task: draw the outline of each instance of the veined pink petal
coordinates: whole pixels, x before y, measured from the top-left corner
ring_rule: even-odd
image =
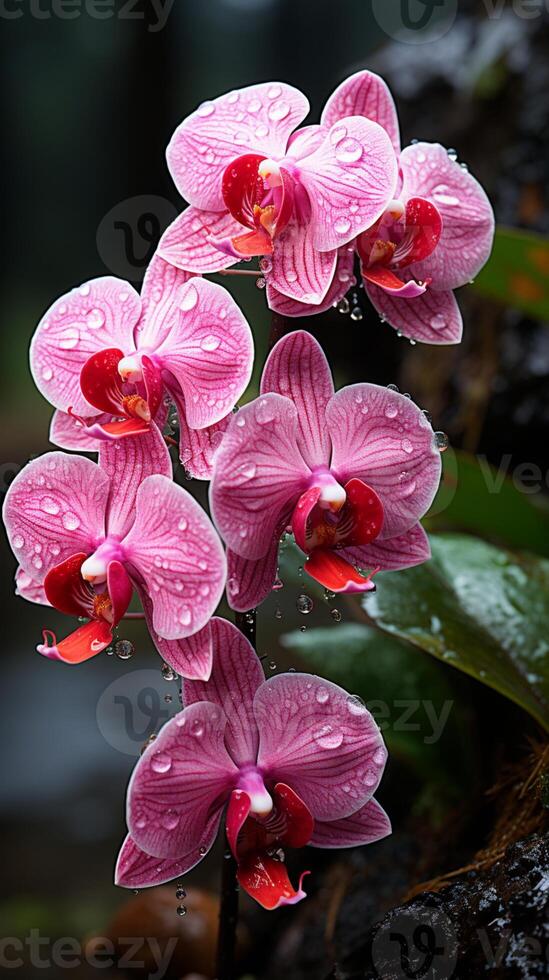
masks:
[[[351,244],[339,249],[335,273],[327,293],[321,303],[317,305],[308,304],[297,301],[280,292],[267,279],[267,300],[270,309],[287,317],[301,317],[315,315],[326,311],[339,302],[356,281],[353,274],[354,256],[354,248]]]
[[[156,857],[177,859],[194,851],[199,858],[213,820],[220,813],[239,773],[224,746],[226,719],[218,705],[202,702],[190,706],[166,723],[155,741],[145,751],[136,766],[128,787],[127,820],[130,835],[139,848]]]
[[[115,871],[115,884],[121,887],[132,888],[139,888],[155,886],[172,880],[185,874],[198,864],[211,848],[217,836],[222,813],[220,808],[210,819],[203,837],[200,850],[193,848],[190,853],[176,859],[170,858],[164,859],[151,856],[139,848],[129,835],[125,838],[118,856]]]
[[[243,233],[242,226],[226,211],[206,211],[193,207],[189,207],[176,218],[163,234],[158,245],[158,254],[169,263],[181,269],[188,270],[192,273],[210,273],[225,269],[239,261],[216,247],[215,242],[224,239],[230,239]]]
[[[191,204],[205,210],[221,211],[225,209],[221,192],[221,183],[224,171],[233,160],[244,153],[257,152],[268,158],[280,159],[284,155],[289,135],[307,115],[310,106],[304,95],[291,86],[283,83],[272,82],[255,85],[226,94],[204,103],[180,124],[173,136],[167,150],[168,167],[179,192]]]
[[[211,621],[214,654],[212,673],[207,682],[184,681],[184,698],[186,706],[201,701],[214,703],[222,708],[227,719],[225,743],[231,757],[238,767],[248,764],[255,765],[259,739],[253,708],[254,695],[265,679],[261,664],[251,644],[233,624],[215,616]]]
[[[226,561],[221,542],[206,513],[188,492],[164,476],[154,475],[146,478],[137,491],[135,522],[122,544],[129,565],[142,579],[153,604],[153,624],[155,632],[165,639],[172,640],[190,636],[205,626],[216,608],[224,589],[226,576]]]
[[[371,799],[357,811],[349,816],[340,820],[326,822],[322,821],[316,821],[310,845],[319,848],[338,848],[353,847],[372,843],[391,834],[392,830],[389,818],[383,809],[375,799]]]
[[[327,407],[326,418],[333,445],[332,471],[340,483],[344,484],[353,477],[357,477],[373,488],[380,498],[384,509],[384,523],[378,540],[386,540],[409,530],[428,509],[438,488],[441,470],[440,453],[436,447],[432,428],[423,413],[411,400],[387,388],[371,384],[358,384],[343,388],[334,395]]]
[[[94,414],[80,391],[80,370],[91,355],[105,348],[120,347],[126,354],[134,350],[133,333],[141,311],[140,297],[129,283],[111,276],[106,276],[87,282],[58,299],[46,313],[40,322],[32,339],[30,351],[30,366],[36,385],[47,400],[55,407],[66,411],[71,405],[77,415]]]
[[[227,545],[243,557],[254,559],[262,558],[269,552],[277,529],[281,522],[287,522],[310,474],[310,470],[299,451],[298,411],[289,399],[276,394],[266,394],[240,409],[230,422],[215,459],[214,473],[210,491],[210,503],[213,519]]]
[[[172,464],[166,444],[158,427],[153,423],[148,432],[136,438],[103,441],[100,445],[98,465],[108,475],[111,485],[107,507],[106,522],[107,533],[122,538],[129,532],[135,518],[136,497],[140,486],[147,477],[154,474],[160,474],[172,478]]]
[[[365,69],[354,74],[341,83],[328,100],[321,116],[322,124],[329,127],[348,116],[363,116],[381,125],[390,137],[396,154],[400,155],[400,129],[397,110],[391,93],[383,78]]]
[[[326,357],[318,342],[307,331],[295,331],[280,339],[271,352],[264,367],[261,383],[261,393],[274,392],[290,399],[296,405],[299,431],[299,445],[302,456],[311,468],[322,465],[329,466],[331,445],[325,417],[327,404],[334,393],[334,388],[331,371]]]
[[[177,409],[179,422],[179,456],[187,472],[195,479],[211,480],[215,455],[220,445],[227,427],[232,417],[232,412],[215,424],[201,429],[191,429],[186,420],[186,406],[184,397],[177,385],[173,384],[169,390]]]
[[[194,278],[185,285],[181,295],[179,320],[156,350],[155,359],[176,381],[184,395],[186,410],[186,421],[190,428],[200,429],[220,421],[231,411],[249,383],[253,362],[253,337],[245,317],[226,289],[216,284],[199,278]]]
[[[443,230],[438,246],[428,258],[411,266],[409,270],[415,279],[424,280],[431,277],[436,290],[452,290],[467,283],[476,276],[490,256],[494,233],[494,214],[487,195],[476,179],[449,156],[445,148],[438,144],[418,143],[405,149],[400,158],[403,180],[402,196],[404,200],[417,196],[427,198],[435,205],[443,220]]]
[[[85,417],[82,421],[74,416],[57,409],[53,413],[50,426],[49,441],[63,449],[74,450],[82,452],[96,452],[99,447],[99,441],[87,432],[87,426],[102,425],[111,421],[112,415],[98,414]]]
[[[213,657],[213,648],[211,626],[211,620],[201,629],[190,636],[176,640],[165,640],[156,633],[153,624],[153,604],[142,579],[134,574],[134,580],[145,615],[147,625],[152,641],[163,660],[181,676],[193,680],[207,680],[211,673]]]
[[[186,284],[192,276],[190,272],[184,271],[164,259],[157,249],[146,271],[141,290],[142,314],[135,333],[136,346],[145,351],[149,349],[155,352],[171,331],[177,328],[181,319],[181,302],[186,293]]]
[[[423,295],[408,301],[392,296],[370,283],[366,283],[367,294],[382,318],[405,336],[420,342],[435,344],[452,344],[459,343],[462,337],[463,323],[459,307],[453,292],[428,288]]]
[[[300,160],[310,155],[321,146],[329,129],[329,126],[322,126],[317,124],[313,124],[308,126],[302,127],[293,133],[290,137],[288,143],[286,157],[295,160]]]
[[[428,560],[432,556],[428,537],[420,523],[414,525],[407,531],[394,537],[381,540],[377,539],[369,544],[358,547],[343,549],[339,554],[344,558],[366,569],[395,570],[420,564]]]
[[[39,604],[49,606],[50,604],[46,596],[42,582],[42,579],[33,577],[26,572],[19,566],[16,571],[15,578],[15,594],[29,601]]]
[[[110,486],[108,476],[93,462],[83,457],[73,456],[60,452],[51,452],[31,461],[15,478],[7,491],[3,509],[3,517],[11,546],[25,572],[32,577],[42,580],[50,569],[75,553],[84,552],[88,554],[94,551],[97,539],[104,534],[105,512]]]
[[[258,761],[266,779],[287,783],[301,798],[316,820],[335,820],[348,816],[366,803],[372,796],[380,781],[386,759],[386,751],[381,734],[372,716],[362,703],[331,682],[309,674],[289,673],[271,678],[260,687],[254,700],[254,709],[260,733]]]
[[[301,225],[294,221],[274,241],[272,257],[272,269],[269,274],[269,284],[280,292],[299,302],[320,306],[330,287],[336,270],[337,253],[336,249],[321,252],[313,245],[314,227],[309,223]]]
[[[332,127],[322,145],[312,154],[300,162],[300,179],[308,194],[312,211],[313,241],[316,248],[324,251],[338,248],[350,241],[377,221],[384,212],[389,201],[394,197],[397,180],[397,161],[389,138],[381,126],[362,117],[354,116],[337,123]]]
[[[278,559],[279,536],[275,530],[272,542],[266,555],[256,560],[242,558],[230,549],[227,550],[228,571],[227,576],[227,597],[230,607],[235,610],[243,612],[260,605],[270,593],[275,582]]]

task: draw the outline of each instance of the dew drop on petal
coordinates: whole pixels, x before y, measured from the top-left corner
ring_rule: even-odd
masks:
[[[44,381],[50,381],[53,377],[53,372],[51,368],[49,367],[44,367],[41,372],[41,376]]]
[[[386,406],[385,412],[385,416],[389,419],[394,419],[398,414],[398,408],[396,404],[391,403]]]
[[[86,321],[87,325],[92,329],[97,329],[104,325],[105,321],[105,315],[102,310],[96,308],[92,310],[87,314]],[[127,299],[127,294],[125,294],[121,294],[121,300],[123,295],[125,295]]]
[[[215,104],[211,101],[205,101],[197,108],[196,112],[199,116],[206,117],[212,114],[215,110]]]
[[[282,93],[281,87],[277,84],[273,84],[268,90],[267,94],[270,99],[278,98]]]
[[[366,705],[363,700],[357,695],[351,695],[347,700],[347,708],[350,714],[357,716],[364,715],[367,711]]]
[[[219,347],[221,342],[219,337],[211,334],[204,337],[201,341],[200,345],[202,350],[209,352],[216,351]]]
[[[441,314],[435,314],[430,320],[430,326],[435,330],[442,330],[447,326],[447,322],[445,317]]]
[[[316,699],[319,704],[325,704],[329,701],[330,695],[328,689],[325,687],[318,687],[316,694]]]
[[[341,216],[335,221],[334,226],[335,231],[339,234],[346,234],[350,230],[351,224],[348,218]]]
[[[289,104],[283,101],[280,101],[273,104],[270,108],[268,114],[269,118],[273,121],[280,121],[287,117],[290,111]]]
[[[336,145],[347,136],[347,128],[343,125],[336,125],[332,130],[330,134],[330,141],[334,146]]]
[[[16,534],[13,539],[13,544],[15,548],[20,549],[24,546],[25,542],[25,540],[22,535],[18,534]]]
[[[196,288],[191,284],[184,293],[179,305],[181,310],[186,312],[192,310],[196,306],[198,299],[198,294]]]
[[[78,345],[80,338],[79,330],[75,327],[69,327],[58,337],[58,344],[60,348],[67,350],[73,349]]]
[[[355,163],[359,161],[363,154],[363,149],[361,144],[356,139],[349,137],[338,142],[335,148],[335,155],[339,162],[346,164],[347,163]]]
[[[169,753],[160,751],[152,755],[150,764],[152,769],[157,773],[162,774],[168,772],[172,765],[172,759]]]
[[[325,749],[336,749],[340,747],[343,741],[343,732],[336,730],[329,724],[325,724],[320,726],[313,731],[313,737],[320,748]]]
[[[160,816],[160,822],[165,830],[174,830],[177,826],[179,822],[179,817],[178,813],[174,810],[168,810]]]
[[[65,529],[70,531],[75,530],[80,526],[80,520],[77,515],[72,512],[68,511],[62,516],[62,522]]]
[[[54,498],[45,496],[41,502],[41,507],[44,512],[51,515],[55,515],[59,513],[60,508],[58,503]]]

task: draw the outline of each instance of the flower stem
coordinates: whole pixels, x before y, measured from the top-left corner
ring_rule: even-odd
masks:
[[[227,850],[223,859],[218,936],[216,959],[216,980],[235,980],[235,963],[236,931],[238,919],[238,887],[236,877],[237,866],[226,839],[225,840]]]

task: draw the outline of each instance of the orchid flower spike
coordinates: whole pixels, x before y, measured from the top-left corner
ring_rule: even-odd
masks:
[[[58,409],[51,428],[51,440],[65,449],[96,450],[98,441],[148,433],[156,420],[161,427],[166,419],[166,402],[172,399],[178,410],[180,433],[180,456],[188,471],[197,478],[210,478],[212,456],[234,407],[249,382],[253,363],[253,339],[248,323],[229,293],[218,285],[176,270],[156,255],[147,270],[140,297],[129,283],[110,276],[92,280],[57,300],[40,321],[31,345],[31,370],[39,390]]]
[[[19,594],[32,601],[46,603],[71,616],[84,617],[89,621],[59,643],[49,630],[37,650],[45,656],[74,664],[89,659],[110,645],[114,628],[126,613],[134,587],[139,594],[153,640],[163,659],[182,675],[204,679],[210,675],[212,652],[209,622],[225,587],[226,563],[221,542],[207,515],[189,493],[173,482],[170,457],[159,431],[155,428],[137,438],[101,442],[98,465],[84,457],[54,451],[30,462],[13,481],[6,495],[3,516],[11,546],[20,563],[16,586]]]
[[[391,140],[380,124],[352,111],[334,125],[308,126],[294,131],[310,110],[307,100],[298,90],[286,84],[264,83],[237,90],[206,102],[182,122],[174,134],[167,151],[168,166],[178,190],[191,206],[166,230],[159,244],[159,255],[181,269],[201,273],[218,271],[252,256],[262,256],[261,266],[273,287],[296,302],[322,304],[334,276],[339,249],[380,220],[397,189],[397,164]]]
[[[216,456],[210,494],[212,517],[228,547],[228,599],[233,609],[244,610],[257,606],[270,591],[276,576],[279,538],[289,528],[300,548],[306,555],[305,571],[332,592],[366,592],[375,588],[371,576],[364,577],[357,569],[397,569],[421,563],[430,557],[429,541],[419,521],[429,508],[439,485],[442,464],[432,428],[423,412],[411,400],[398,392],[372,384],[354,384],[335,393],[329,366],[322,349],[310,334],[299,330],[281,339],[269,356],[262,376],[260,397],[244,407],[233,417]]]
[[[391,139],[399,165],[399,178],[394,200],[388,202],[384,214],[368,229],[357,236],[355,243],[368,296],[383,319],[405,336],[418,341],[436,344],[458,344],[462,334],[462,317],[453,291],[473,280],[490,256],[494,234],[494,217],[491,205],[481,185],[454,156],[439,144],[418,142],[401,151],[399,123],[394,101],[386,84],[378,75],[362,70],[344,81],[329,99],[322,116],[322,125],[326,130],[344,122],[347,116],[359,116],[378,122]],[[354,249],[340,249],[336,269],[324,301],[319,307],[295,301],[267,274],[267,297],[271,309],[286,316],[303,316],[321,312],[344,297],[353,280]]]
[[[388,817],[373,797],[383,774],[387,754],[379,728],[362,702],[331,682],[303,673],[282,674],[265,680],[260,663],[248,640],[229,622],[216,618],[212,620],[214,655],[212,674],[208,682],[185,681],[184,690],[185,709],[169,721],[139,759],[128,787],[127,818],[129,832],[118,858],[115,881],[128,888],[150,887],[180,876],[194,867],[213,846],[224,811],[227,837],[238,866],[238,883],[266,909],[297,903],[305,896],[302,873],[297,889],[290,883],[281,848],[301,848],[307,844],[322,848],[354,847],[378,840],[392,832]]]

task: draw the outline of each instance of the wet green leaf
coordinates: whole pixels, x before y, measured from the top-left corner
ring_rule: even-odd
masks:
[[[549,319],[549,241],[547,237],[522,230],[498,227],[495,238],[492,256],[487,264],[477,277],[474,284],[474,289],[481,294],[499,301],[541,319]]]
[[[431,536],[433,559],[417,568],[379,574],[377,594],[369,596],[364,608],[382,630],[407,641],[500,692],[524,708],[549,730],[549,562],[531,555],[514,554],[472,537],[448,534]]]

